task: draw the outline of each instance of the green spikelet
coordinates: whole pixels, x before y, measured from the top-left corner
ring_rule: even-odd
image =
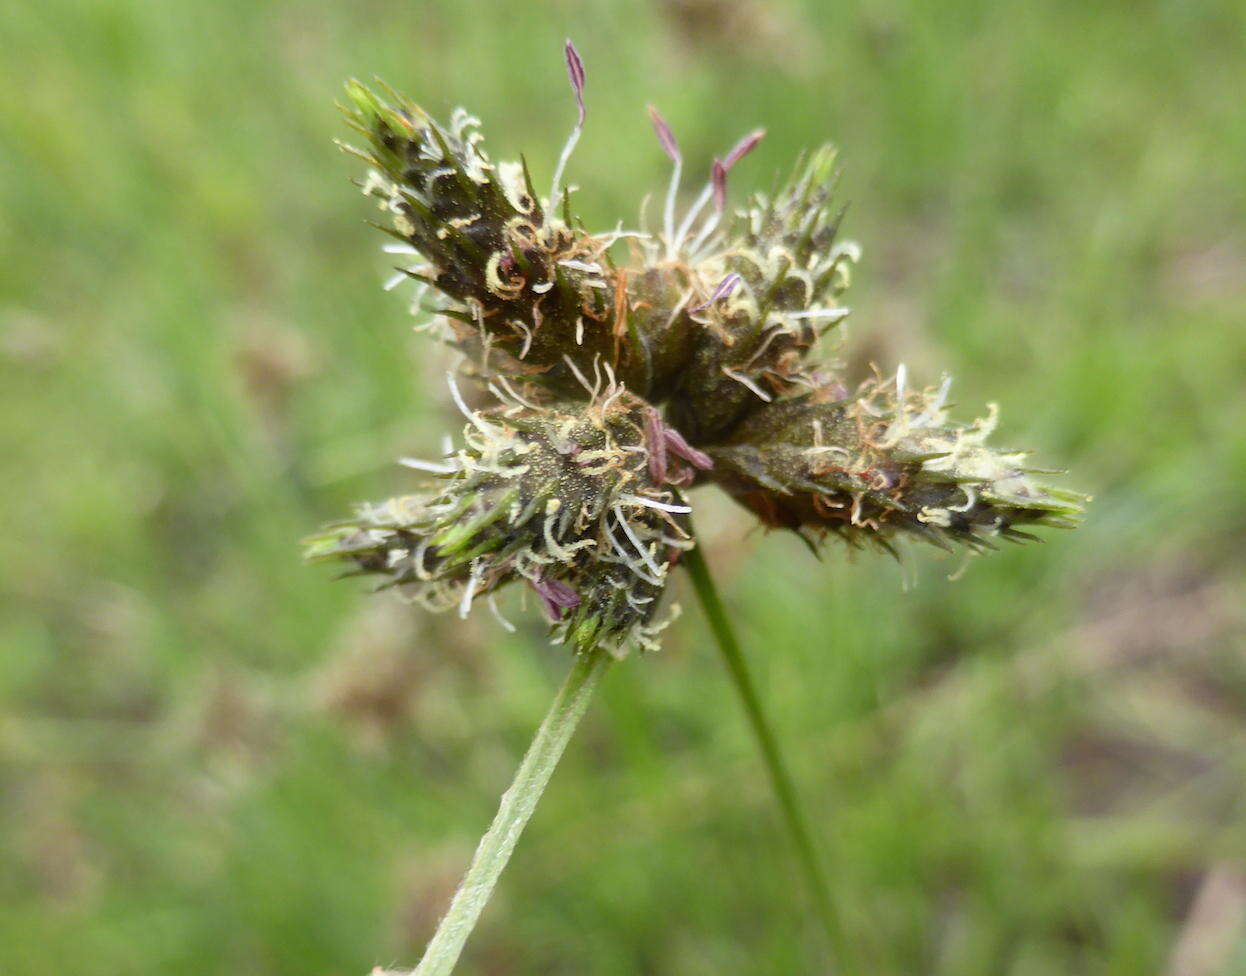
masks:
[[[596,641],[621,654],[631,645],[652,646],[648,636],[672,561],[691,542],[672,489],[656,481],[651,473],[649,408],[617,386],[588,404],[561,403],[542,409],[517,403],[491,411],[471,413],[463,448],[444,463],[440,481],[418,493],[360,506],[353,519],[330,527],[306,542],[306,557],[318,561],[345,561],[352,574],[371,574],[432,610],[458,609],[465,616],[475,599],[519,578],[528,582],[544,605],[561,638],[583,648]]]

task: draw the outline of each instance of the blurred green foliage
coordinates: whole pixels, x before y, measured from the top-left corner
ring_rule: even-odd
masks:
[[[391,495],[411,479],[389,459],[434,448],[458,422],[444,407],[438,357],[412,335],[400,300],[377,287],[387,271],[349,160],[332,147],[341,81],[376,73],[441,112],[461,102],[483,117],[495,157],[523,153],[546,175],[574,116],[559,47],[570,34],[588,63],[588,127],[570,172],[591,228],[627,221],[667,172],[643,109],[658,103],[697,169],[757,124],[771,134],[733,177],[735,193],[766,185],[802,148],[829,136],[844,146],[847,231],[865,246],[844,355],[853,371],[905,361],[916,381],[953,370],[966,415],[992,397],[1004,404],[1003,436],[1073,470],[1066,482],[1098,496],[1084,530],[969,565],[915,552],[905,568],[831,549],[815,564],[793,539],[748,534],[749,520],[707,496],[699,520],[815,822],[851,943],[836,948],[845,974],[1206,974],[1246,971],[1246,662],[1245,658],[1246,408],[1246,18],[1231,0],[1151,3],[684,0],[494,3],[219,3],[45,0],[0,11],[0,601],[0,973],[349,974],[416,958],[567,663],[531,622],[509,637],[489,619],[435,620],[299,564],[297,539],[359,498]],[[469,948],[464,973],[817,973],[824,957],[756,754],[696,610],[690,607],[659,655],[614,668]]]

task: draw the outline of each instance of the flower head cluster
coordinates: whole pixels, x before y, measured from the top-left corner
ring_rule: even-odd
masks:
[[[693,543],[682,489],[714,481],[769,526],[791,529],[813,543],[828,535],[892,551],[898,535],[977,550],[1035,538],[1025,527],[1073,527],[1085,497],[1041,484],[1024,453],[990,447],[996,412],[965,426],[948,418],[946,379],[938,389],[910,389],[902,366],[892,378],[874,377],[852,392],[817,354],[819,340],[849,314],[839,302],[860,254],[857,245],[837,239],[841,214],[832,203],[836,153],[828,146],[810,154],[773,196],[756,195],[734,213],[727,208],[727,175],[765,135],[752,131],[715,162],[701,192],[682,216],[677,209],[683,162],[677,140],[658,111],[650,109],[658,141],[673,164],[659,230],[589,233],[575,217],[562,175],[586,120],[583,65],[569,41],[565,53],[578,116],[546,196],[539,195],[525,162],[493,162],[483,149],[478,120],[460,109],[444,125],[390,90],[381,95],[352,81],[347,119],[367,145],[346,148],[369,163],[362,189],[388,217],[380,227],[396,240],[385,248],[402,261],[388,287],[414,280],[413,309],[464,355],[461,373],[484,387],[498,403],[471,411],[449,382],[467,422],[463,446],[439,462],[407,462],[432,477],[416,493],[361,507],[353,518],[309,540],[309,556],[348,562],[357,573],[375,574],[429,608],[467,610],[508,582],[522,580],[544,607],[559,639],[579,647],[653,647],[658,607],[671,566]]]

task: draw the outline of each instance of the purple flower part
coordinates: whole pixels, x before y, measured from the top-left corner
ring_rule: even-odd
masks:
[[[648,466],[648,471],[655,484],[662,484],[666,481],[667,469],[667,443],[661,418],[657,410],[651,408],[646,412],[645,421],[645,439],[649,449]]]
[[[536,579],[529,582],[540,598],[548,616],[554,621],[560,620],[562,616],[562,610],[576,607],[580,604],[581,598],[570,586],[557,580]]]
[[[711,470],[714,466],[712,459],[705,453],[689,445],[680,433],[673,428],[665,427],[663,433],[665,442],[672,452],[685,460],[694,467],[703,470]]]
[[[720,213],[725,209],[726,201],[727,166],[722,161],[715,159],[712,166],[711,177],[715,210]]]
[[[757,129],[747,135],[736,144],[728,153],[723,161],[724,169],[728,171],[747,154],[752,151],[766,134],[766,129]]]
[[[568,38],[565,43],[565,55],[569,79],[576,99],[578,111],[578,118],[577,127],[582,127],[586,117],[586,109],[583,95],[586,77],[583,63],[572,41]]]
[[[763,129],[756,129],[742,139],[731,149],[723,160],[715,159],[711,171],[711,181],[715,208],[718,213],[725,211],[727,176],[733,166],[756,147],[767,132]]]
[[[681,154],[676,140],[669,126],[655,107],[650,105],[648,109],[651,121],[663,150],[672,161],[676,163],[681,162]]]
[[[720,283],[707,301],[689,310],[690,313],[700,312],[707,308],[715,302],[727,297],[733,292],[742,279],[740,275],[734,272],[727,275]]]

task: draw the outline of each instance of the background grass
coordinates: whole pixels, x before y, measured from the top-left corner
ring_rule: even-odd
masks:
[[[461,101],[483,116],[495,157],[522,152],[547,175],[573,116],[559,45],[571,34],[588,62],[589,125],[571,171],[590,227],[626,219],[666,175],[643,106],[660,104],[696,170],[756,124],[771,134],[733,177],[736,194],[765,185],[802,147],[829,137],[843,145],[849,233],[865,246],[844,353],[852,371],[905,361],[915,379],[953,370],[965,416],[999,397],[1006,441],[1034,447],[1098,497],[1083,531],[977,561],[954,583],[958,563],[915,552],[905,568],[832,550],[816,565],[792,538],[761,536],[725,501],[699,498],[699,523],[807,800],[851,939],[838,949],[844,974],[1210,974],[1246,972],[1246,658],[1246,435],[1246,114],[1242,111],[1246,18],[1230,0],[1153,3],[682,0],[495,3],[40,0],[0,11],[0,600],[0,973],[361,974],[376,963],[414,962],[567,663],[531,620],[512,638],[489,620],[433,620],[299,564],[297,539],[359,498],[390,495],[410,482],[391,458],[432,448],[457,422],[445,407],[438,356],[412,334],[399,299],[378,289],[387,268],[332,137],[343,132],[332,106],[345,76],[379,74],[441,113]],[[464,973],[823,973],[823,954],[753,746],[693,607],[656,656],[614,669],[510,867],[461,968]]]

